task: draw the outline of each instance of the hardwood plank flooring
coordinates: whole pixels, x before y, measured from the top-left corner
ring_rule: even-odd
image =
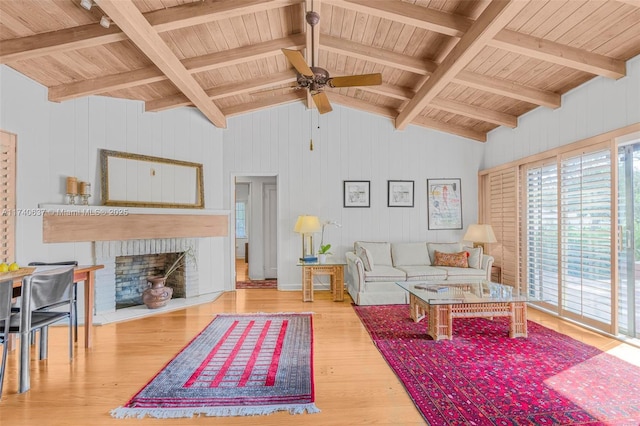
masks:
[[[343,425],[347,424],[422,425],[424,421],[401,385],[373,344],[352,308],[348,296],[344,302],[333,302],[326,291],[316,291],[314,303],[301,302],[301,293],[272,290],[240,290],[224,294],[214,302],[168,313],[161,313],[142,319],[94,327],[94,347],[86,351],[81,340],[77,346],[74,359],[70,364],[67,353],[67,327],[53,327],[50,331],[49,360],[37,362],[37,352],[32,348],[32,390],[23,394],[17,394],[18,366],[18,351],[10,352],[3,396],[0,402],[0,425],[173,425],[196,424],[219,425]],[[178,352],[219,313],[268,312],[295,312],[314,312],[314,353],[316,404],[322,411],[317,414],[291,415],[285,413],[256,417],[231,417],[225,418],[201,417],[190,419],[112,419],[109,414],[110,410],[123,404],[144,385]],[[530,310],[530,319],[625,358],[640,363],[640,349],[622,343],[559,320],[538,311]]]

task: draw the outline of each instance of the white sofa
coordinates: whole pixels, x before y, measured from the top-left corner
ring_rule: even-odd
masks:
[[[347,289],[356,305],[409,304],[408,293],[395,283],[401,281],[426,281],[460,283],[467,283],[490,280],[494,257],[483,254],[481,248],[464,247],[461,243],[436,243],[422,242],[400,243],[356,241],[354,245],[354,251],[346,253],[347,270],[346,275]],[[443,253],[459,253],[464,251],[468,253],[468,267],[432,266],[436,251]]]

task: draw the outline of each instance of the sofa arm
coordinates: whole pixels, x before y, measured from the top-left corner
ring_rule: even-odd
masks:
[[[485,272],[487,281],[491,281],[491,271],[494,261],[494,257],[487,255],[483,254],[481,261],[481,270],[482,268]]]
[[[346,277],[347,285],[352,288],[356,290],[356,292],[360,292],[364,290],[364,266],[361,259],[353,252],[347,252],[345,256],[346,256],[347,269]]]

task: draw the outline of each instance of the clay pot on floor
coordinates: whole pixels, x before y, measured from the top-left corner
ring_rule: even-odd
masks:
[[[149,286],[143,293],[142,299],[144,304],[150,309],[154,309],[166,306],[167,302],[171,299],[173,292],[173,288],[165,286],[166,281],[166,277],[162,276],[147,277],[147,279]]]

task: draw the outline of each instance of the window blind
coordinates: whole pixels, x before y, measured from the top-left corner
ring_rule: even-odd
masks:
[[[15,135],[6,132],[0,131],[0,262],[13,262],[15,259],[15,222],[16,196],[15,192],[16,166],[16,150]]]
[[[612,243],[611,239],[612,223],[611,211],[612,177],[612,163],[610,149],[574,154],[566,154],[561,161],[561,260],[562,290],[561,299],[563,314],[600,327],[612,323]]]
[[[547,308],[557,312],[559,296],[559,283],[558,224],[558,167],[555,159],[546,162],[533,164],[526,167],[525,190],[526,195],[525,214],[525,239],[526,253],[524,269],[526,273],[525,279],[529,295],[545,303]]]

